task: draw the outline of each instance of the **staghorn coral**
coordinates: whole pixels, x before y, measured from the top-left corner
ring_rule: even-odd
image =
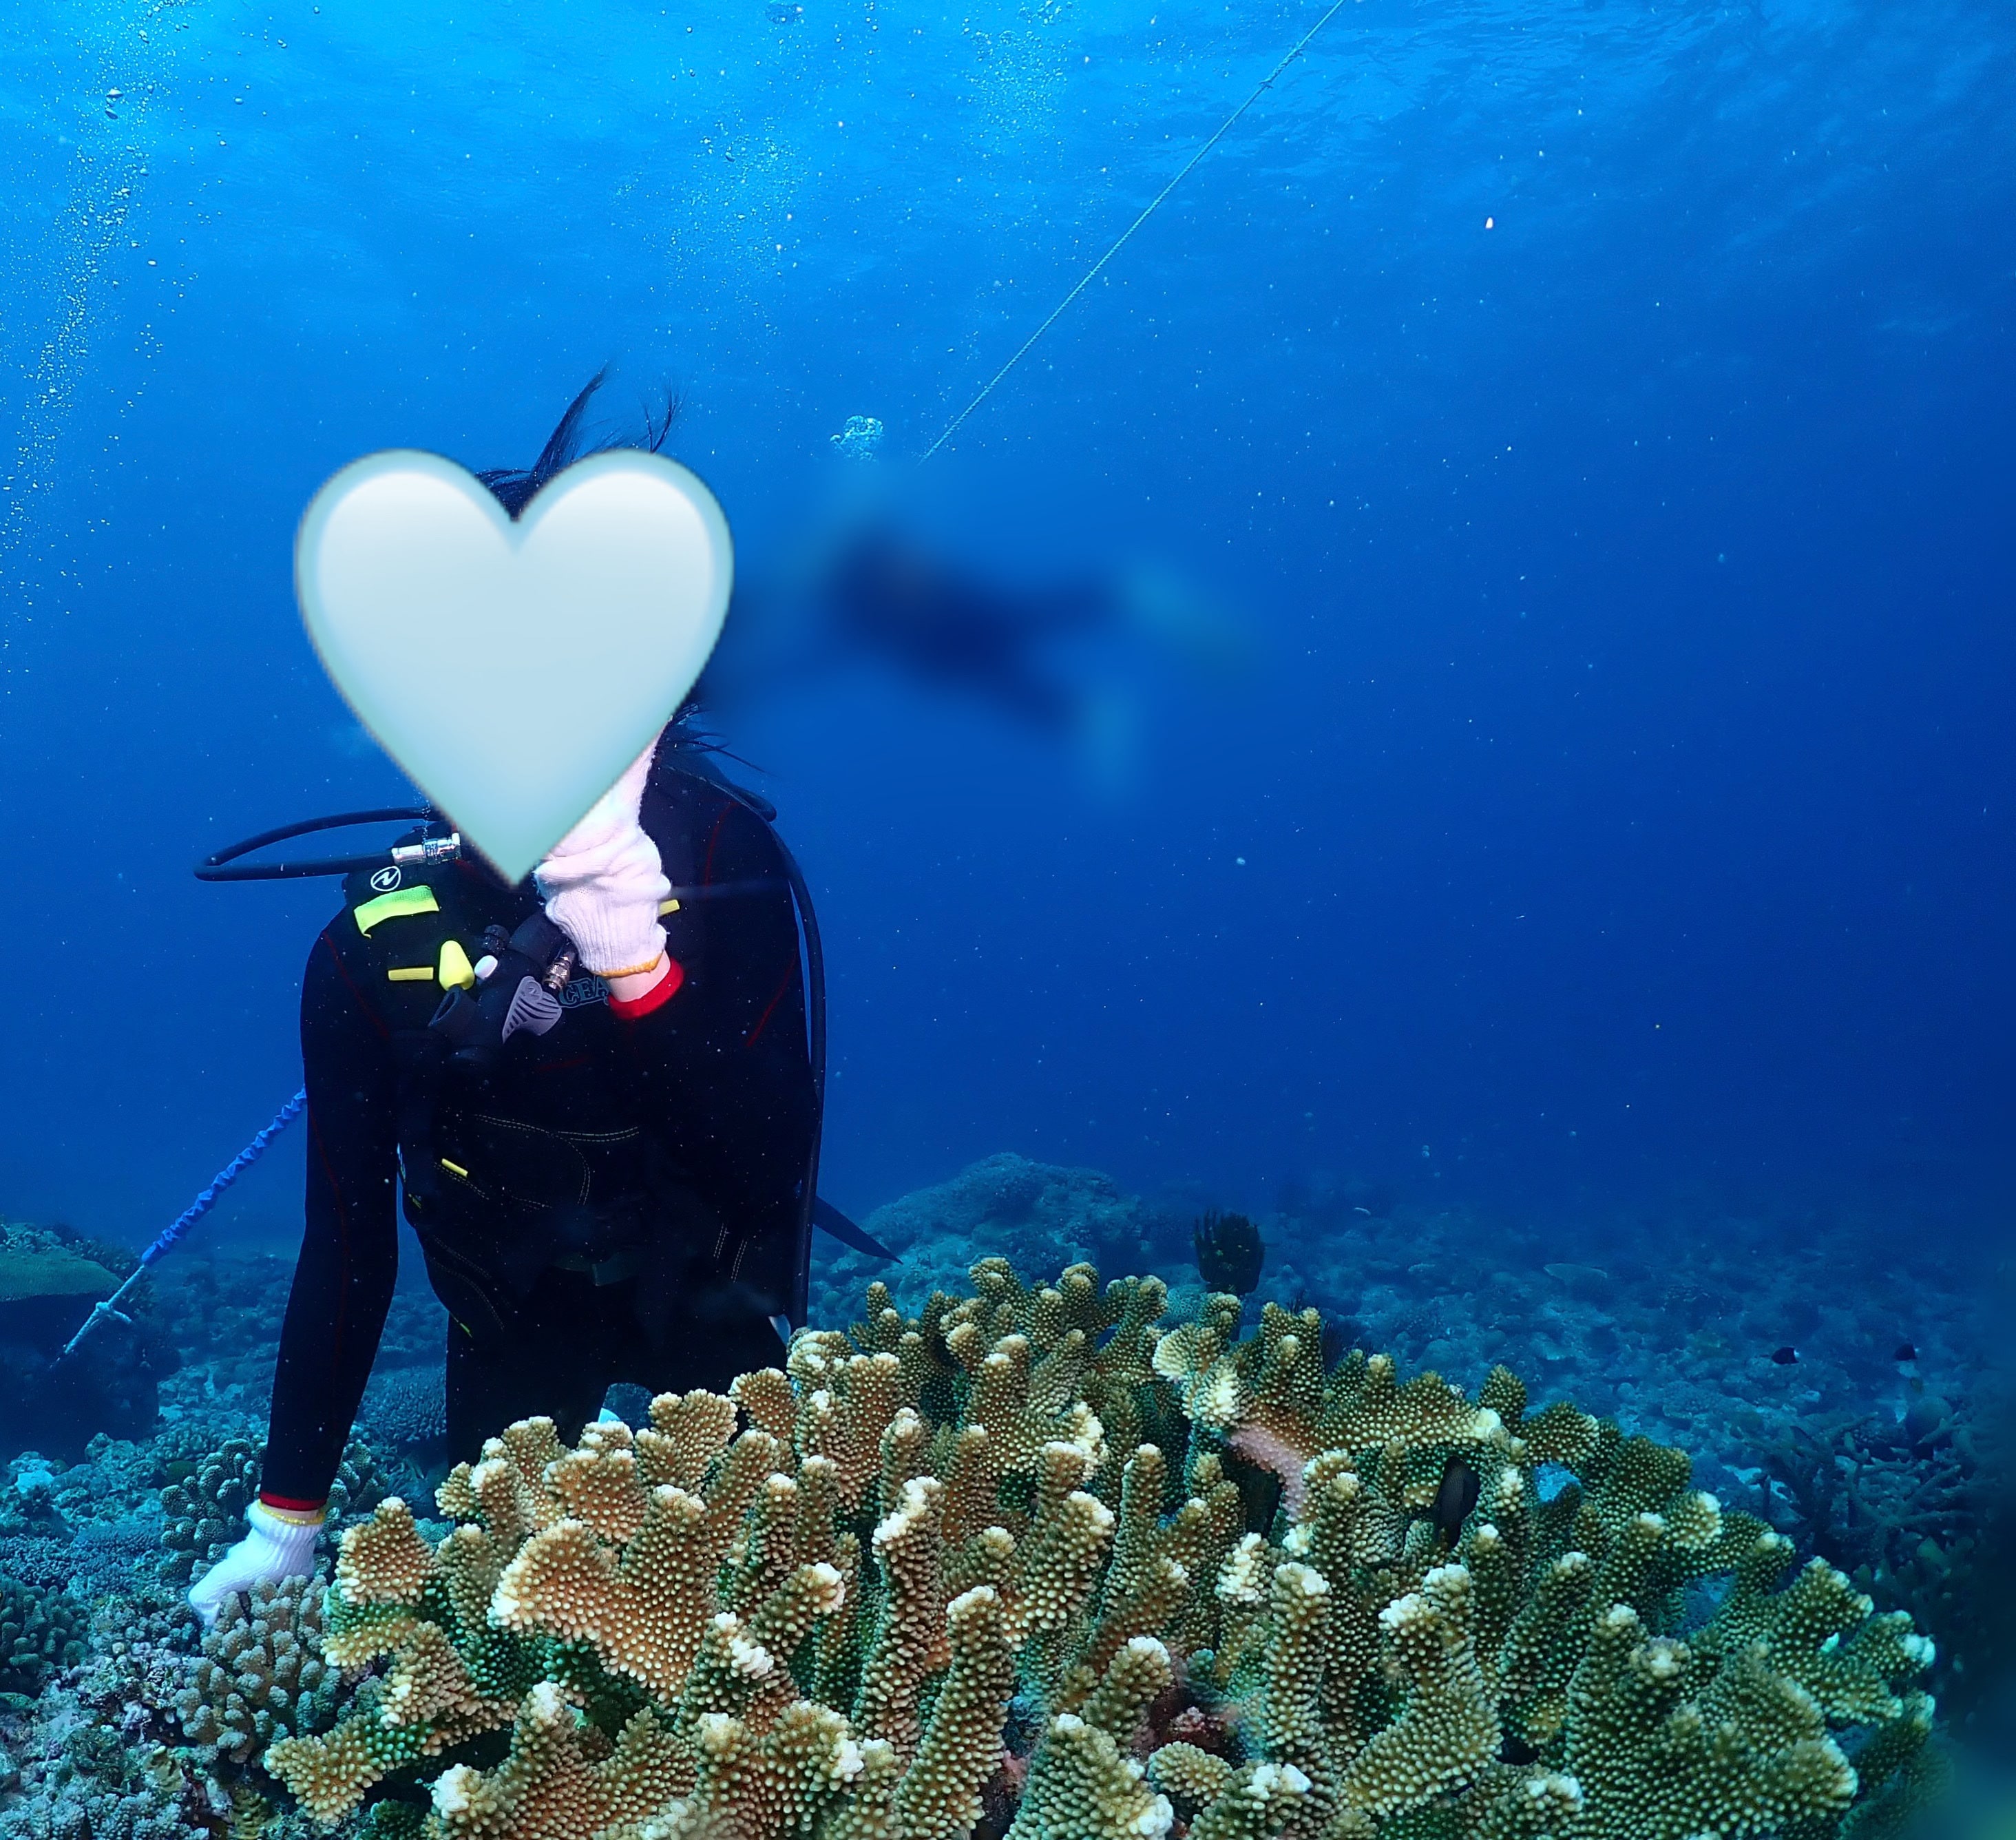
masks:
[[[279,1738],[326,1730],[335,1721],[340,1683],[338,1671],[325,1661],[322,1651],[323,1580],[299,1579],[254,1586],[249,1599],[235,1594],[226,1600],[174,1703],[185,1734],[192,1742],[239,1763]]]
[[[661,1396],[643,1427],[593,1424],[570,1447],[544,1419],[515,1424],[437,1492],[454,1530],[432,1543],[396,1499],[347,1534],[325,1611],[325,1655],[345,1669],[389,1662],[333,1732],[274,1743],[265,1764],[322,1819],[342,1817],[397,1771],[430,1769],[434,1840],[956,1840],[988,1816],[1017,1840],[1157,1840],[1183,1819],[1193,1840],[1352,1840],[1367,1835],[1636,1840],[1874,1834],[1921,1791],[1932,1709],[1914,1685],[1931,1646],[1820,1561],[1792,1575],[1791,1543],[1693,1488],[1687,1457],[1562,1405],[1532,1413],[1518,1380],[1499,1369],[1476,1396],[1356,1353],[1327,1371],[1316,1317],[1267,1307],[1256,1334],[1238,1337],[1237,1299],[1211,1298],[1190,1323],[1157,1334],[1166,1293],[1154,1279],[1100,1285],[1089,1266],[1031,1287],[1002,1260],[981,1260],[967,1296],[940,1292],[911,1318],[877,1284],[850,1332],[801,1334],[783,1370],[743,1376],[732,1393]],[[1460,1529],[1435,1525],[1437,1493],[1454,1457],[1476,1476],[1478,1503]],[[1240,1463],[1280,1479],[1279,1511],[1240,1491]],[[1543,1493],[1547,1465],[1573,1480]]]

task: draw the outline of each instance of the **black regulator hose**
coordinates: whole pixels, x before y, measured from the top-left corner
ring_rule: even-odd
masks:
[[[428,805],[375,808],[305,819],[261,833],[204,858],[193,870],[196,880],[218,883],[302,878],[349,873],[357,870],[381,866],[393,859],[387,848],[369,855],[269,863],[244,864],[239,859],[270,845],[301,836],[365,823],[397,821],[434,825],[442,822],[441,814]]]

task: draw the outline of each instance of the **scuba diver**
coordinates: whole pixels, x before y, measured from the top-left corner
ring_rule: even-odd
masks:
[[[1076,726],[1082,697],[1075,686],[1044,665],[1039,651],[1050,640],[1095,629],[1115,619],[1118,596],[1104,583],[1085,581],[1019,593],[991,585],[905,542],[885,525],[866,528],[836,556],[819,592],[832,640],[838,648],[894,661],[930,688],[963,691],[1019,720],[1053,733]]]
[[[805,1321],[824,1065],[816,937],[801,880],[761,801],[722,777],[688,703],[647,751],[518,887],[423,832],[347,877],[343,907],[317,938],[304,974],[301,1017],[308,1129],[305,1232],[282,1330],[259,1496],[243,1538],[191,1588],[189,1601],[210,1622],[226,1593],[310,1572],[326,1501],[377,1351],[397,1273],[396,1182],[436,1293],[448,1310],[447,1414],[452,1456],[470,1460],[511,1421],[540,1413],[570,1427],[595,1417],[612,1382],[723,1391],[736,1374],[776,1364],[792,1324]],[[581,419],[600,376],[578,397],[532,469],[479,475],[513,517],[577,453]],[[671,415],[647,429],[652,452],[663,442]]]
[[[1095,733],[1113,700],[1111,688],[1089,680],[1064,655],[1075,641],[1149,640],[1218,672],[1241,662],[1240,640],[1220,611],[1168,571],[1145,567],[1025,585],[989,578],[905,536],[887,516],[873,508],[843,516],[799,568],[769,584],[737,582],[735,620],[702,680],[710,701],[731,701],[826,673],[857,659],[877,661],[931,692],[969,700],[1046,736],[1082,740]]]

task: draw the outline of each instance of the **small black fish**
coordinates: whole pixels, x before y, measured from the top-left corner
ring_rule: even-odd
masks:
[[[1798,1352],[1795,1348],[1787,1345],[1775,1349],[1770,1358],[1774,1363],[1782,1366],[1789,1366],[1796,1363],[1798,1359]]]
[[[1481,1480],[1474,1471],[1462,1457],[1453,1454],[1449,1459],[1429,1516],[1446,1547],[1453,1548],[1468,1516],[1476,1506],[1481,1495]]]
[[[1514,1767],[1523,1767],[1538,1761],[1540,1753],[1515,1733],[1507,1732],[1503,1735],[1499,1755],[1500,1763]]]
[[[1913,1344],[1907,1341],[1899,1345],[1892,1358],[1899,1363],[1916,1362],[1918,1352]]]

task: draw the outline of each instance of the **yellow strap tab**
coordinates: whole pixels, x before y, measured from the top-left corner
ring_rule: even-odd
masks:
[[[437,913],[440,909],[431,887],[423,885],[393,891],[359,905],[353,912],[360,932],[368,937],[375,926],[387,919]]]
[[[445,1158],[438,1158],[441,1168],[459,1179],[467,1179],[469,1174],[467,1169]]]
[[[431,981],[436,974],[434,968],[428,966],[391,967],[387,973],[389,981],[398,982]]]
[[[477,981],[472,965],[460,943],[452,938],[444,942],[440,949],[437,978],[443,990],[456,988],[473,988]]]
[[[662,901],[658,906],[657,913],[661,916],[666,914],[679,911],[682,905],[675,897]]]

